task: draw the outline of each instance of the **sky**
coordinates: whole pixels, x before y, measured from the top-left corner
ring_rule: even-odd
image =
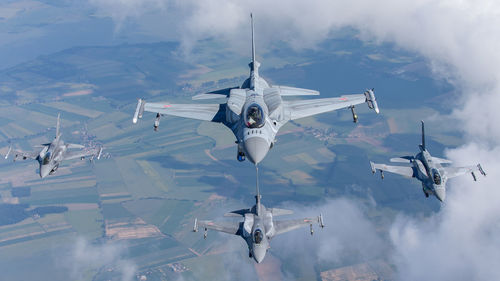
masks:
[[[186,59],[201,40],[214,39],[223,42],[238,52],[247,52],[247,45],[249,13],[254,12],[257,30],[257,51],[263,53],[277,42],[284,43],[297,50],[319,49],[325,40],[334,38],[345,28],[352,28],[356,37],[371,44],[390,43],[399,48],[423,57],[437,80],[444,80],[451,84],[459,94],[456,101],[449,105],[453,110],[450,116],[442,116],[460,124],[465,144],[455,149],[447,149],[446,153],[458,166],[481,162],[488,175],[475,183],[459,179],[449,181],[447,198],[440,211],[425,219],[399,215],[391,226],[390,238],[394,251],[392,255],[400,280],[500,280],[500,190],[497,184],[500,180],[500,127],[497,123],[500,118],[500,1],[434,0],[370,0],[340,1],[332,0],[242,1],[220,0],[103,0],[67,1],[55,8],[39,2],[23,1],[1,3],[0,47],[6,67],[43,54],[78,45],[96,45],[173,40],[181,43],[181,49]],[[21,24],[24,14],[39,13],[35,19],[46,24],[43,29],[34,25]],[[358,207],[355,202],[330,202],[345,207],[346,212],[355,213]],[[51,42],[37,51],[28,50],[27,46],[37,41]],[[370,227],[362,216],[354,215],[356,227]],[[14,46],[19,47],[18,52],[21,56],[8,56]],[[333,247],[336,243],[324,237],[324,242]],[[60,34],[69,34],[63,42],[59,42]],[[78,36],[70,34],[73,27],[79,30]]]

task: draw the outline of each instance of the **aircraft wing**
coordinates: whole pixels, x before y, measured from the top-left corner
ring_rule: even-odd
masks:
[[[87,148],[83,147],[86,149],[70,151],[66,151],[64,155],[63,160],[66,160],[79,159],[83,157],[96,157],[98,160],[101,156],[102,152],[102,148]]]
[[[238,234],[241,227],[242,222],[221,222],[205,221],[201,220],[201,221],[196,220],[195,224],[195,228],[196,232],[199,228],[203,228],[215,230],[221,232],[223,232],[236,235]]]
[[[371,168],[373,173],[375,173],[377,169],[378,170],[385,171],[401,175],[406,177],[410,177],[410,178],[415,176],[414,173],[413,167],[401,166],[394,166],[383,164],[379,164],[371,162],[370,161]]]
[[[27,152],[19,150],[13,149],[11,148],[13,147],[9,147],[8,151],[5,156],[5,159],[9,159],[8,158],[11,154],[14,155],[14,159],[12,160],[16,161],[19,157],[20,158],[24,160],[29,159],[36,160],[40,153],[40,151],[36,152]]]
[[[368,90],[363,94],[345,95],[340,97],[332,98],[314,99],[304,100],[284,101],[285,113],[289,116],[289,120],[293,120],[340,109],[349,107],[366,102],[370,108],[375,110],[378,114],[379,110],[372,90]]]
[[[276,221],[273,222],[275,230],[275,235],[281,234],[289,231],[308,226],[312,224],[318,220],[314,218],[305,218],[303,219]]]
[[[479,163],[477,165],[462,167],[445,167],[441,168],[444,170],[446,178],[451,178],[459,176],[468,173],[473,173],[478,170],[481,174],[485,176],[486,174]],[[475,180],[475,175],[473,175],[473,176]]]
[[[307,89],[291,87],[287,86],[278,86],[276,85],[269,88],[269,91],[279,91],[280,95],[283,96],[299,96],[316,95],[320,95],[319,91]]]
[[[213,121],[218,122],[216,117],[218,113],[222,110],[224,104],[180,104],[158,103],[154,103],[146,102],[145,100],[139,99],[138,103],[133,119],[133,123],[136,123],[138,119],[142,118],[142,115],[144,111],[156,113],[163,115],[167,115],[188,118],[207,121]]]

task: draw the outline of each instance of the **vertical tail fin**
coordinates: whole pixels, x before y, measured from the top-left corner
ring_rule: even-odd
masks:
[[[60,136],[60,113],[58,113],[57,121],[56,126],[56,138]]]
[[[422,130],[421,134],[422,138],[421,148],[422,150],[426,150],[425,141],[425,135],[424,122],[425,121],[421,120],[421,132]]]
[[[249,64],[251,72],[253,72],[255,76],[258,76],[258,69],[260,65],[258,61],[257,63],[256,56],[255,45],[254,30],[253,15],[252,13],[250,14],[251,18],[251,22],[252,40],[252,60],[250,64]]]
[[[252,70],[255,70],[255,61],[256,63],[255,50],[254,33],[254,26],[253,19],[253,15],[251,12],[250,16],[251,18],[251,22],[252,42]]]

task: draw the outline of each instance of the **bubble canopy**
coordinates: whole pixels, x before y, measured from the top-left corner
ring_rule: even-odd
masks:
[[[258,230],[255,230],[253,237],[254,235],[254,241],[256,244],[260,244],[263,239],[263,234],[261,230],[260,229],[256,229]]]
[[[439,173],[436,169],[433,169],[432,172],[433,176],[433,180],[436,185],[440,185],[441,183],[441,177]]]
[[[45,154],[42,161],[43,163],[43,165],[49,164],[50,160],[51,153],[49,152]]]
[[[265,118],[263,109],[257,104],[252,104],[246,108],[245,113],[245,123],[246,127],[251,128],[260,128],[264,126],[265,122]]]

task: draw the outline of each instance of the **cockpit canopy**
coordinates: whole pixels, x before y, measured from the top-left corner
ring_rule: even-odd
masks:
[[[434,184],[439,185],[441,184],[441,177],[438,171],[436,170],[438,169],[434,169],[432,170],[433,180]]]
[[[50,160],[51,153],[49,152],[47,152],[44,156],[42,162],[43,165],[49,164]]]
[[[252,105],[248,106],[245,112],[245,123],[248,128],[260,128],[264,126],[265,122],[265,117],[263,109],[257,104],[250,104]]]
[[[263,238],[263,234],[261,230],[259,229],[258,229],[254,231],[254,236],[253,234],[254,241],[256,244],[260,244],[262,242]]]

